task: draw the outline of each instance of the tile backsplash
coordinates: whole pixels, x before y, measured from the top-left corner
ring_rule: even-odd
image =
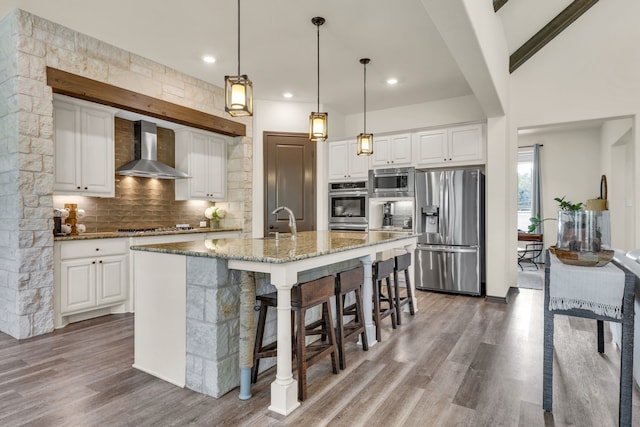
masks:
[[[65,203],[74,203],[85,210],[86,216],[77,221],[86,225],[86,232],[104,232],[115,231],[119,228],[147,228],[173,226],[185,223],[195,227],[199,227],[199,222],[205,220],[204,210],[214,203],[203,201],[175,201],[175,180],[120,176],[115,174],[115,198],[109,198],[74,196],[54,196],[54,207],[63,208]],[[115,168],[134,159],[134,122],[120,118],[115,118]],[[158,142],[157,159],[170,166],[175,167],[175,136],[173,130],[157,127]],[[216,203],[216,205],[226,208],[225,203]]]

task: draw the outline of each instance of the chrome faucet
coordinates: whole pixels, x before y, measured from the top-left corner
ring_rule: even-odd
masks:
[[[277,213],[283,210],[285,210],[288,214],[290,231],[292,235],[292,238],[295,239],[297,234],[297,230],[295,217],[293,213],[289,208],[284,206],[280,206],[275,209],[272,213],[272,214],[277,215]]]

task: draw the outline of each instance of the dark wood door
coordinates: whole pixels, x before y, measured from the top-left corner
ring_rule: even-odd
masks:
[[[268,236],[269,232],[289,232],[288,217],[286,211],[279,212],[277,216],[270,213],[280,206],[286,206],[292,210],[296,219],[297,231],[308,231],[316,229],[316,173],[315,169],[316,144],[309,141],[308,134],[265,132],[263,136],[264,146],[264,167],[265,197],[264,222],[265,226],[264,235]]]

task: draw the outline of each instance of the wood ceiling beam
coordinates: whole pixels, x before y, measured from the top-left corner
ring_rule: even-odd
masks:
[[[500,8],[506,4],[508,0],[493,0],[494,13],[495,12],[497,12]]]
[[[571,24],[596,3],[599,0],[575,0],[569,5],[546,25],[518,49],[510,56],[509,72],[512,73]]]
[[[53,68],[47,66],[46,71],[48,85],[52,87],[54,93],[58,93],[94,102],[180,124],[231,136],[246,136],[246,128],[244,124],[158,99],[128,90],[90,79]]]

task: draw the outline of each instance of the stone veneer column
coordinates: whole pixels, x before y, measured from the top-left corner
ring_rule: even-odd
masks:
[[[49,332],[53,329],[53,263],[52,206],[54,160],[52,91],[46,82],[46,66],[52,67],[191,108],[224,117],[224,89],[215,86],[24,11],[15,9],[0,22],[0,145],[0,330],[17,338],[25,338]],[[249,136],[231,144],[229,152],[229,211],[234,225],[242,226],[244,234],[251,234],[251,171],[252,141]],[[238,119],[247,126],[247,134],[251,135],[251,118]]]
[[[0,114],[2,118],[0,150],[0,181],[2,185],[0,216],[2,231],[0,264],[0,330],[18,338],[26,338],[53,330],[53,262],[52,201],[53,157],[51,89],[45,85],[44,44],[23,35],[32,33],[31,22],[19,10],[14,10],[0,24],[3,65],[0,72],[2,108]]]
[[[219,397],[239,385],[239,366],[238,362],[239,340],[239,293],[240,272],[228,269],[226,260],[201,257],[187,257],[187,281],[186,366],[186,388],[215,397]]]

